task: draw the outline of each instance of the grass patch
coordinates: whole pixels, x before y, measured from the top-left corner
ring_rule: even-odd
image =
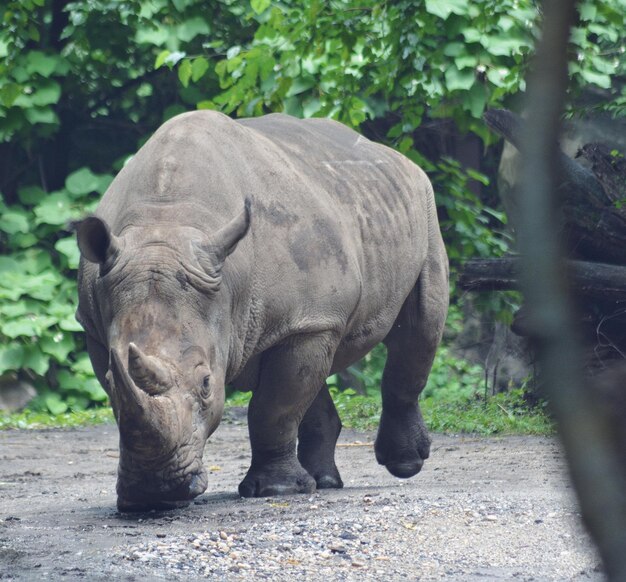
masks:
[[[542,407],[529,408],[524,399],[522,390],[516,390],[487,398],[478,393],[467,394],[456,391],[447,392],[441,389],[421,399],[421,408],[429,430],[442,433],[467,433],[483,435],[509,435],[513,434],[536,435],[549,435],[554,433],[554,425]],[[68,412],[56,415],[45,412],[28,410],[11,414],[0,412],[0,430],[21,429],[74,428],[115,422],[110,407],[100,407],[82,411]],[[331,386],[331,392],[344,426],[359,430],[373,430],[377,428],[380,416],[381,406],[380,394],[362,395],[351,389],[341,391]],[[226,399],[226,406],[247,406],[251,396],[251,392],[234,392]]]
[[[462,394],[456,391],[447,393],[443,390],[436,390],[436,396],[428,396],[421,399],[421,408],[429,430],[442,433],[466,433],[484,435],[549,435],[554,433],[553,424],[542,407],[529,408],[524,398],[522,390],[515,390],[484,399],[480,393]],[[330,390],[344,427],[360,430],[372,430],[377,428],[380,416],[381,406],[380,394],[370,395],[361,395],[350,389],[340,391],[332,386]],[[250,399],[251,393],[233,392],[226,401],[226,406],[246,406]]]
[[[421,404],[423,416],[430,431],[444,433],[467,433],[485,435],[510,435],[514,434],[527,435],[550,435],[554,433],[554,424],[541,406],[530,408],[524,399],[523,390],[514,390],[486,398],[479,394],[471,396],[429,397],[422,399]]]
[[[97,425],[114,422],[113,414],[110,407],[100,407],[79,411],[67,412],[55,415],[46,412],[30,410],[26,410],[18,413],[10,413],[0,412],[0,430],[11,429],[37,429],[60,428],[73,428],[87,426]]]

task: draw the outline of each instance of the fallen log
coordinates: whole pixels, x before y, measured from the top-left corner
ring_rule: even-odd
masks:
[[[571,278],[574,294],[582,297],[610,302],[626,302],[626,266],[615,265],[585,261],[567,260],[567,269]],[[519,257],[511,256],[502,258],[490,259],[471,259],[465,262],[463,269],[459,276],[458,284],[461,289],[468,291],[490,291],[513,290],[519,289],[519,277],[521,270]]]

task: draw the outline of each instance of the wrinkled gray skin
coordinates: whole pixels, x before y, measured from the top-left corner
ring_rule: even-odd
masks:
[[[382,340],[389,350],[382,383],[383,411],[375,448],[377,461],[398,477],[415,476],[429,452],[429,438],[417,404],[441,337],[448,301],[447,259],[438,226],[431,185],[422,171],[400,154],[367,140],[339,123],[320,119],[298,120],[282,114],[236,121],[214,111],[182,114],[163,125],[123,169],[106,192],[94,216],[79,223],[77,235],[81,254],[78,318],[86,330],[88,350],[98,378],[110,396],[120,432],[120,457],[117,490],[119,510],[129,511],[182,505],[205,490],[208,478],[201,461],[205,442],[221,420],[226,382],[253,392],[248,414],[252,454],[251,467],[238,489],[242,497],[312,492],[315,488],[342,487],[333,452],[342,425],[324,383],[327,377],[358,360]]]

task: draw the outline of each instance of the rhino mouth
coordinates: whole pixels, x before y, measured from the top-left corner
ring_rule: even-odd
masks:
[[[187,506],[196,497],[204,492],[207,486],[207,475],[203,469],[188,476],[183,482],[176,486],[158,490],[152,489],[153,484],[148,485],[143,482],[136,482],[129,486],[122,483],[118,480],[117,493],[117,507],[120,512],[140,512],[144,511],[174,509]]]

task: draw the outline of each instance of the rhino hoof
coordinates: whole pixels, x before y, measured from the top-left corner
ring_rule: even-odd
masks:
[[[266,497],[304,493],[311,493],[315,491],[316,487],[316,481],[307,473],[303,473],[295,476],[272,479],[266,476],[258,475],[256,476],[248,474],[239,486],[239,493],[241,497]]]
[[[337,473],[337,475],[324,474],[326,475],[316,476],[316,481],[317,489],[322,489],[343,488],[343,482]]]
[[[423,465],[423,460],[419,459],[412,461],[391,462],[384,465],[392,475],[399,478],[409,478],[419,473]]]

